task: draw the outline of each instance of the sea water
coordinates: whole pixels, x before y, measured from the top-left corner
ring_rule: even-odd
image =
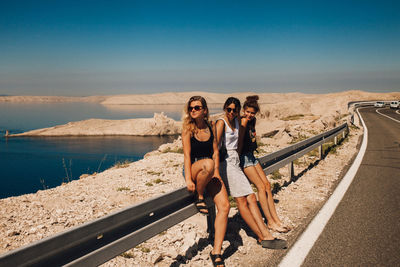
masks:
[[[114,119],[149,118],[153,117],[155,112],[159,113],[164,112],[167,116],[176,120],[181,120],[183,105],[121,105],[105,106],[94,103],[75,103],[0,103],[0,198],[37,192],[36,191],[57,186],[64,182],[78,179],[81,174],[99,172],[111,167],[118,162],[139,160],[148,152],[156,149],[162,144],[173,141],[177,136],[154,136],[148,137],[128,136],[70,137],[27,137],[5,138],[4,134],[7,129],[11,133],[18,133],[34,129],[48,127],[91,118]],[[211,112],[217,112],[219,107],[215,106]]]

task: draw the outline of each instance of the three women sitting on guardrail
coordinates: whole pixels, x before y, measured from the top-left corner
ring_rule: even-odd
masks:
[[[255,116],[260,110],[258,103],[259,96],[255,95],[253,96],[248,96],[243,105],[243,115],[241,118],[241,125],[244,132],[242,135],[243,142],[238,142],[242,145],[239,147],[241,167],[249,180],[257,187],[259,203],[266,217],[268,225],[268,229],[272,230],[272,231],[284,233],[290,231],[290,228],[284,225],[277,214],[273,198],[270,184],[258,160],[254,157],[254,152],[257,148],[255,124],[256,126],[256,120]]]
[[[234,97],[229,97],[226,101],[223,107],[225,113],[224,117],[216,122],[216,132],[218,143],[225,147],[225,149],[219,149],[223,152],[226,148],[226,154],[223,156],[220,168],[221,174],[229,190],[231,195],[235,200],[241,216],[254,233],[257,235],[259,244],[266,248],[279,249],[286,248],[287,244],[285,240],[278,239],[273,237],[263,219],[257,204],[257,199],[248,180],[240,167],[240,160],[238,152],[238,148],[242,147],[243,138],[239,138],[239,131],[241,128],[238,116],[241,108],[240,101]]]
[[[184,155],[184,175],[188,191],[197,193],[196,207],[200,213],[208,215],[208,209],[204,199],[204,195],[205,189],[212,198],[216,206],[218,211],[216,215],[214,229],[215,227],[214,242],[213,249],[210,253],[214,266],[224,266],[221,250],[227,227],[228,215],[230,206],[226,189],[219,172],[219,155],[217,141],[215,133],[213,132],[214,126],[209,120],[209,112],[206,101],[202,96],[192,96],[189,100],[185,108],[185,113],[183,121],[182,139]]]

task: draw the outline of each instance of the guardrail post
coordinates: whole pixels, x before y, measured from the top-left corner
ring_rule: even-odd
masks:
[[[294,174],[294,166],[293,162],[294,161],[290,162],[288,166],[289,170],[289,176],[291,181],[293,180]]]
[[[334,144],[337,145],[337,136],[335,136],[334,139]]]
[[[323,148],[322,144],[320,145],[318,151],[319,149],[319,159],[322,160],[323,158]]]

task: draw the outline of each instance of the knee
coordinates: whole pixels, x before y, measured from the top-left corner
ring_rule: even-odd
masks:
[[[239,197],[235,198],[235,200],[239,209],[240,209],[247,206],[247,201],[246,197]]]
[[[230,205],[228,200],[223,200],[225,201],[220,201],[219,203],[215,203],[217,207],[218,211],[218,213],[226,214],[227,215],[229,213]]]
[[[257,199],[255,195],[256,194],[252,194],[248,196],[247,199],[248,203],[251,204],[255,204],[257,203]]]
[[[271,185],[269,181],[267,179],[265,183],[264,184],[264,185],[266,192],[271,192]]]
[[[258,192],[266,192],[266,187],[264,183],[260,182],[256,184],[256,185]]]
[[[213,173],[214,171],[214,164],[213,160],[209,159],[211,160],[206,160],[203,162],[201,172],[206,175],[209,175]]]

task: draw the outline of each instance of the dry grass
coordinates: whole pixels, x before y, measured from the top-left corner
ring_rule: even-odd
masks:
[[[280,119],[280,120],[287,121],[294,120],[298,120],[304,117],[306,115],[302,114],[294,114],[296,115],[291,115]]]

